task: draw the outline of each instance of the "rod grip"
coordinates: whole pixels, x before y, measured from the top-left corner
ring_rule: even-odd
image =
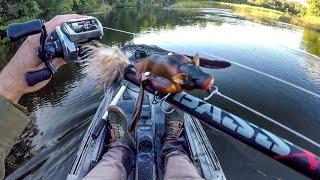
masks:
[[[44,68],[44,69],[36,71],[30,72],[25,73],[25,78],[27,82],[28,86],[33,86],[38,83],[42,81],[50,79],[52,75],[52,71],[47,68]]]
[[[14,42],[24,37],[28,37],[27,36],[40,33],[42,30],[43,25],[43,21],[36,19],[37,20],[33,20],[22,23],[16,23],[10,24],[7,28],[7,36],[9,37],[10,41]]]

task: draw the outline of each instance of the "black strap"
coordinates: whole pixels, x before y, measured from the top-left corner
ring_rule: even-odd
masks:
[[[143,72],[141,76],[141,79],[140,90],[137,101],[135,106],[133,115],[132,122],[130,126],[130,128],[129,130],[132,135],[134,131],[137,124],[140,119],[140,115],[142,107],[144,95],[144,85],[146,81],[148,78]]]

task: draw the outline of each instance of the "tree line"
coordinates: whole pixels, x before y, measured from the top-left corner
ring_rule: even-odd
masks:
[[[3,31],[4,26],[13,21],[22,21],[33,18],[40,17],[46,19],[53,17],[58,14],[73,13],[82,13],[91,12],[101,8],[101,7],[109,5],[119,7],[151,5],[149,4],[167,5],[172,4],[178,1],[185,1],[183,0],[0,0],[0,27]],[[309,0],[307,1],[309,5],[308,8],[302,5],[288,0],[220,0],[224,2],[239,3],[248,4],[281,11],[300,16],[307,15],[311,15],[320,17],[320,0]],[[198,0],[186,0],[189,1],[200,1]]]
[[[302,4],[287,0],[248,0],[248,3],[252,5],[259,6],[266,8],[272,9],[296,15],[304,15],[306,10],[306,7],[302,5]]]
[[[41,18],[48,19],[58,14],[73,13],[77,12],[78,13],[90,12],[94,10],[99,8],[104,2],[100,0],[0,0],[0,25],[4,26],[13,21],[21,21],[29,19],[43,17]]]
[[[308,0],[308,3],[309,5],[307,9],[307,13],[312,15],[316,15],[314,16],[320,17],[320,0]]]

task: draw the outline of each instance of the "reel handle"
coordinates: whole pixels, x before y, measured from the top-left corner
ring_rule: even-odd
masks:
[[[44,25],[43,21],[38,19],[34,20],[33,20],[22,23],[14,23],[9,25],[7,29],[7,36],[9,37],[10,41],[14,42],[24,37],[26,37],[32,35],[37,34],[41,32]]]
[[[51,78],[53,74],[51,70],[47,68],[42,69],[37,71],[29,72],[25,73],[25,78],[27,82],[28,86],[33,86],[38,83],[42,81],[47,80]]]

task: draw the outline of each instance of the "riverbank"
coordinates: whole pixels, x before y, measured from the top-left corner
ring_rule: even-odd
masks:
[[[275,21],[279,21],[315,30],[320,32],[320,17],[310,16],[308,15],[300,17],[295,15],[293,15],[279,11],[265,8],[261,7],[252,6],[244,4],[238,4],[221,2],[205,1],[193,1],[189,2],[184,0],[183,2],[179,2],[170,6],[172,8],[177,8],[181,9],[186,8],[221,8],[232,9],[235,13],[253,20],[260,21],[266,21],[270,22]]]

